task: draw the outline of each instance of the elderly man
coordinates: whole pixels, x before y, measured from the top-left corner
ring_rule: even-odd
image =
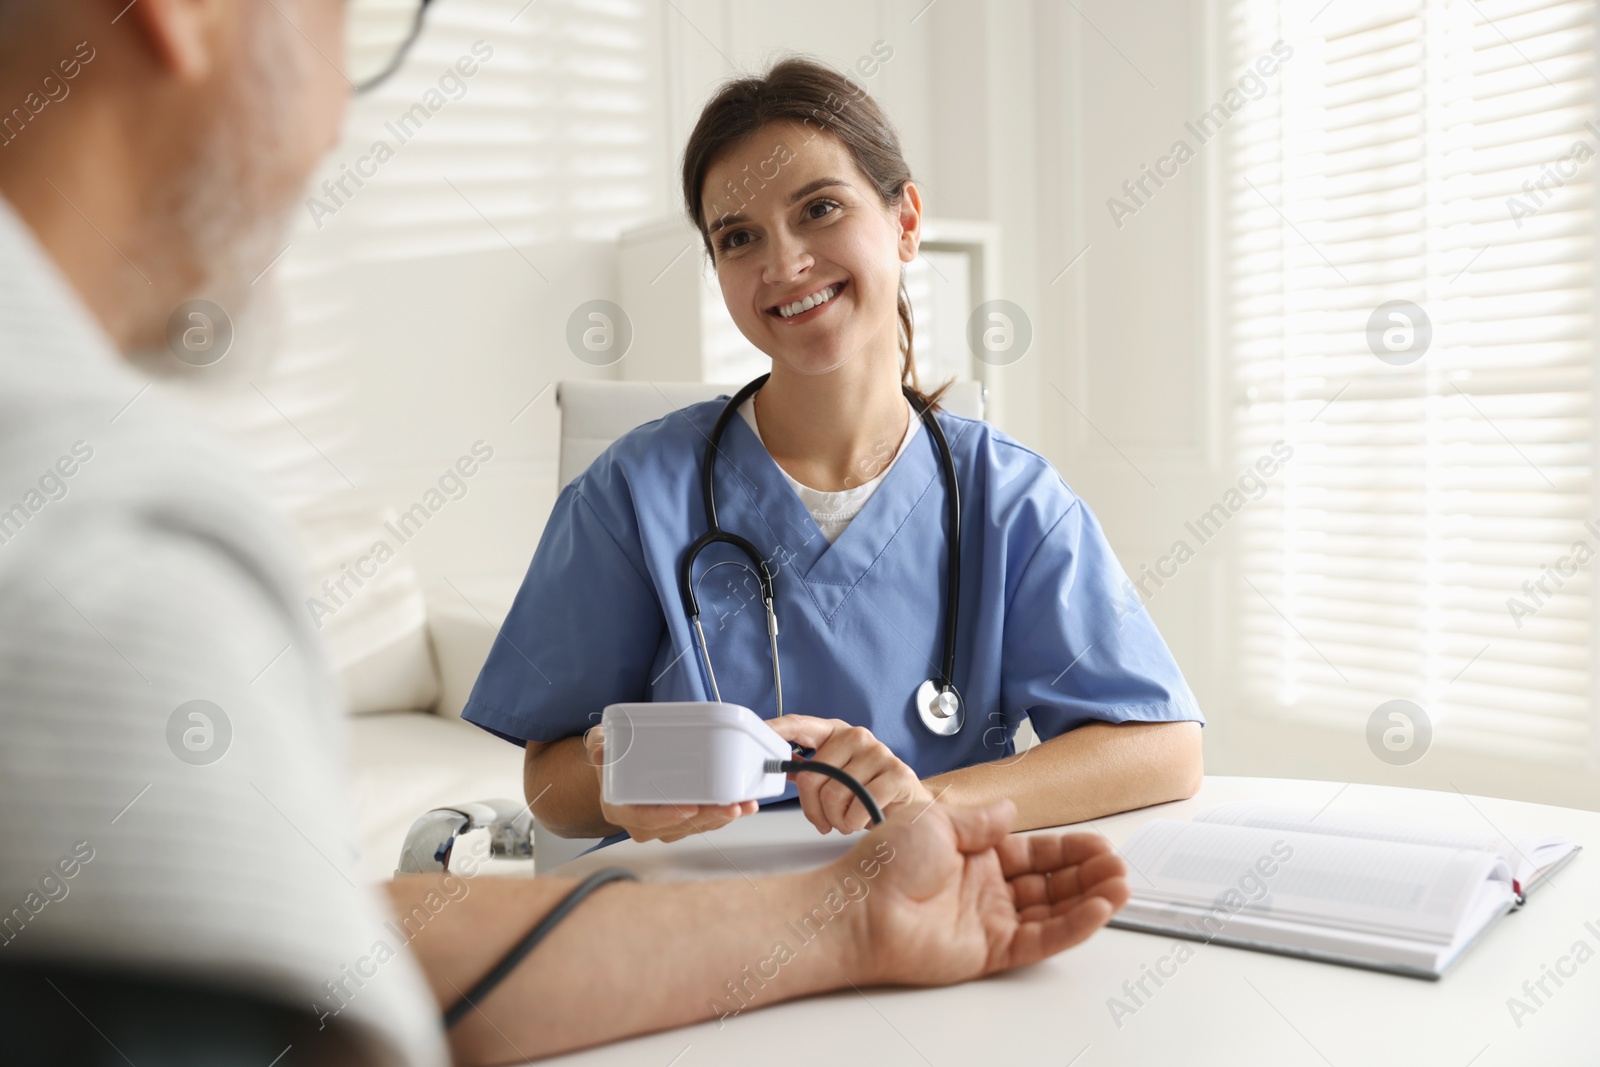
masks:
[[[712,1017],[727,980],[770,951],[783,925],[871,867],[871,889],[761,988],[761,1005],[853,983],[945,984],[1032,962],[1087,938],[1127,899],[1121,861],[1092,835],[1009,839],[1010,806],[900,812],[832,867],[758,883],[614,884],[597,891],[447,1033],[439,1020],[573,887],[564,879],[450,881],[414,875],[377,888],[363,884],[347,843],[338,699],[300,602],[301,568],[270,505],[228,448],[145,391],[172,311],[197,294],[234,307],[278,246],[286,209],[338,134],[349,84],[339,69],[347,4],[332,0],[0,0],[0,678],[0,993],[9,1055],[49,1062],[226,1062],[258,1046],[287,1063],[507,1063]],[[231,730],[226,760],[189,760],[191,730]],[[449,902],[416,932],[393,919],[436,901]],[[225,723],[192,711],[225,708]]]

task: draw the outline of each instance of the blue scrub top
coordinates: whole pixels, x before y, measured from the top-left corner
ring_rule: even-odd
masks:
[[[938,675],[945,613],[946,489],[932,435],[922,431],[895,463],[863,509],[831,546],[745,419],[733,418],[725,429],[715,478],[722,528],[755,542],[774,570],[785,710],[866,726],[922,778],[1012,754],[1014,732],[1026,714],[1043,741],[1088,722],[1203,720],[1195,698],[1088,508],[1042,457],[983,422],[940,412],[961,488],[963,557],[954,683],[966,702],[966,726],[954,737],[935,736],[923,726],[913,702],[919,684]],[[706,526],[700,481],[705,445],[725,399],[692,405],[624,435],[560,493],[520,590],[463,711],[464,718],[510,741],[555,742],[587,731],[610,703],[712,699],[678,589],[679,560]],[[695,572],[703,625],[722,697],[770,719],[776,710],[765,618],[754,574],[739,552],[718,544],[702,553]]]

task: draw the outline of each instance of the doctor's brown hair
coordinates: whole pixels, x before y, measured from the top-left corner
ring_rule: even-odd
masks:
[[[894,128],[874,99],[851,78],[810,59],[791,57],[776,63],[765,75],[736,78],[725,83],[703,110],[686,146],[682,164],[682,186],[687,212],[702,236],[708,256],[715,258],[700,197],[707,173],[717,156],[773,121],[799,122],[811,130],[830,133],[844,145],[887,209],[897,208],[911,175]],[[921,391],[915,362],[912,308],[902,269],[897,305],[899,346],[902,358],[902,380],[925,405],[937,410],[939,399],[949,387],[949,381],[929,395]],[[757,190],[766,183],[756,174]]]

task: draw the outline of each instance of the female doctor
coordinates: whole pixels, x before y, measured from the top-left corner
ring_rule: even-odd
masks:
[[[726,398],[691,406],[626,434],[560,493],[527,574],[463,715],[525,748],[525,793],[536,817],[556,834],[674,840],[757,811],[756,801],[731,806],[609,805],[600,796],[600,710],[614,702],[720,699],[753,708],[784,737],[856,776],[887,811],[902,804],[1016,802],[1018,830],[1073,822],[1192,795],[1201,780],[1200,709],[1152,621],[1135,597],[1093,514],[1042,457],[985,423],[944,413],[916,387],[912,324],[902,267],[917,255],[923,207],[891,126],[875,102],[848,78],[810,61],[788,58],[765,75],[728,82],[704,110],[685,150],[682,179],[687,208],[706,242],[726,304],[741,333],[772,360],[770,376],[736,406]],[[860,830],[868,816],[846,788],[822,776],[798,775],[789,790],[819,832]],[[701,474],[710,457],[716,525],[749,543],[756,557],[716,542],[695,555],[686,596],[679,576],[691,545],[711,528]],[[1043,743],[1018,756],[1011,739],[1026,715]],[[761,563],[770,578],[778,636],[770,639]],[[956,596],[946,585],[958,560]]]

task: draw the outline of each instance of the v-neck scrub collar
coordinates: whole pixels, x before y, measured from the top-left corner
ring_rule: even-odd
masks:
[[[899,446],[885,467],[870,480],[842,491],[822,491],[805,485],[780,468],[780,472],[806,508],[829,543],[834,543],[856,517],[922,428],[922,422],[907,399],[908,424]],[[755,411],[755,399],[753,395],[738,410],[757,438],[764,445]]]

